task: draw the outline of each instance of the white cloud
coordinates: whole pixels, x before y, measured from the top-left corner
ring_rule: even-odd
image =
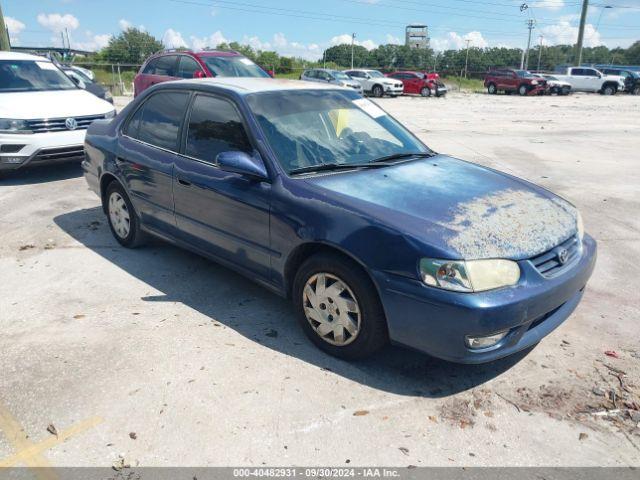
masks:
[[[12,17],[4,17],[5,23],[10,37],[10,41],[12,45],[17,45],[20,43],[19,36],[22,31],[26,28],[26,25],[22,22]]]
[[[551,45],[565,44],[572,45],[577,41],[578,33],[578,27],[572,25],[567,21],[562,21],[557,24],[544,27],[541,30],[546,44]],[[589,23],[585,25],[584,38],[584,47],[593,47],[603,45],[600,32],[597,32],[593,24]]]
[[[14,18],[6,16],[8,17],[4,17],[5,23],[8,29],[10,34],[16,36],[20,34],[26,27],[26,25],[20,21]]]
[[[70,14],[66,14],[62,15],[57,13],[47,14],[42,13],[37,16],[37,20],[39,24],[55,33],[63,32],[65,29],[72,30],[76,30],[80,24],[79,20],[74,16]]]
[[[332,46],[344,44],[351,44],[352,40],[352,35],[345,33],[331,38],[330,43]],[[369,39],[368,40],[360,41],[356,37],[355,45],[364,46],[367,50],[371,50],[377,48],[377,44],[373,41]]]
[[[133,27],[132,23],[129,21],[125,19],[120,19],[118,23],[121,30],[125,31]]]
[[[398,45],[403,43],[401,39],[398,37],[394,36],[391,34],[386,34],[386,43],[389,44],[398,44]]]
[[[538,0],[531,3],[531,6],[538,8],[552,10],[558,10],[564,8],[565,4],[564,0]]]
[[[456,32],[450,32],[443,38],[436,37],[432,38],[431,43],[432,48],[437,51],[441,51],[453,49],[458,50],[466,47],[467,45],[466,41],[469,40],[469,47],[485,48],[488,46],[488,42],[479,31],[473,31],[461,36]]]
[[[176,31],[171,28],[169,28],[164,34],[162,39],[162,43],[168,48],[179,48],[188,47],[187,43],[184,39],[181,33]]]
[[[90,33],[85,41],[76,41],[70,38],[71,47],[76,49],[90,51],[97,51],[107,46],[112,36],[111,34],[90,35]]]
[[[273,37],[273,43],[275,47],[285,47],[287,44],[287,40],[284,34],[282,33],[275,33]]]
[[[213,48],[217,47],[220,43],[230,43],[224,36],[222,32],[219,30],[207,37],[201,37],[191,36],[190,38],[193,50],[201,50],[205,48]]]
[[[244,45],[250,45],[253,49],[258,50],[271,50],[271,44],[268,42],[262,42],[259,37],[255,36],[249,37],[245,35],[240,43]]]

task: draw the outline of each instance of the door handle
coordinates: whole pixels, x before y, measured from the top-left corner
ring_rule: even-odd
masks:
[[[178,183],[184,186],[190,186],[192,185],[191,182],[188,181],[180,177],[177,178]]]

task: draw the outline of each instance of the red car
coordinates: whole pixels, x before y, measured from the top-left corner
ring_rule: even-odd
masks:
[[[412,71],[398,71],[387,74],[387,76],[401,81],[404,85],[404,94],[419,94],[424,97],[428,97],[432,95],[439,96],[444,96],[447,92],[447,88],[439,79],[438,74],[426,74],[422,72]],[[433,77],[429,79],[429,75],[434,75],[438,78]]]
[[[134,79],[134,96],[138,95],[154,84],[172,80],[192,78],[217,77],[271,77],[266,71],[252,61],[236,51],[220,50],[206,50],[198,52],[188,51],[167,50],[153,55],[147,59]]]
[[[503,91],[507,93],[517,92],[520,96],[531,95],[536,95],[545,94],[547,87],[547,81],[535,76],[526,70],[504,69],[490,70],[485,77],[484,84],[489,94],[495,94],[499,91]]]

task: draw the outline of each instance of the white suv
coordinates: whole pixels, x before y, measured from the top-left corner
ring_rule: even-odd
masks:
[[[0,52],[0,173],[30,165],[37,165],[71,161],[80,161],[84,158],[83,146],[86,129],[94,120],[111,118],[116,114],[113,105],[80,88],[48,59],[37,56],[12,52]]]
[[[363,69],[354,69],[352,70],[346,70],[345,73],[361,84],[365,93],[372,95],[375,97],[381,97],[385,95],[396,96],[403,94],[404,87],[403,83],[398,80],[386,77],[379,70]]]

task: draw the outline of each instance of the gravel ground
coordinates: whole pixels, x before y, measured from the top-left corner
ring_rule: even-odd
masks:
[[[640,465],[640,321],[640,187],[640,97],[585,95],[537,98],[454,93],[445,99],[401,98],[378,101],[436,150],[530,179],[571,200],[582,210],[587,229],[599,242],[598,265],[581,304],[569,320],[533,350],[487,366],[452,365],[400,348],[390,348],[369,361],[350,364],[328,357],[311,346],[297,326],[290,305],[237,274],[197,256],[159,242],[138,250],[124,250],[113,240],[95,195],[89,191],[77,165],[27,171],[0,181],[0,431],[0,465],[110,466],[114,465],[313,465],[464,466],[510,465],[549,466]]]

